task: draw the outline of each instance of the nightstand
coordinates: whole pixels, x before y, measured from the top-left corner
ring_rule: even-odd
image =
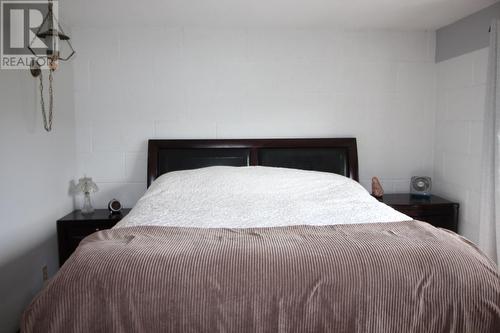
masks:
[[[457,232],[458,226],[458,218],[459,204],[434,195],[427,197],[423,197],[413,196],[409,194],[384,194],[383,198],[380,201],[390,206],[398,211],[411,217],[416,220],[427,222],[437,227],[444,228]]]
[[[57,221],[58,248],[59,250],[59,262],[61,267],[78,246],[81,240],[93,233],[102,230],[111,228],[129,213],[130,209],[122,209],[121,214],[115,214],[111,215],[107,209],[97,209],[93,214],[82,214],[80,210],[75,211],[69,214]]]

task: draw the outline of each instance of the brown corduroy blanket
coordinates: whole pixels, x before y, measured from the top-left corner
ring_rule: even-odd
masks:
[[[150,226],[121,228],[98,232],[86,238],[49,284],[33,301],[22,317],[22,332],[298,332],[500,332],[500,279],[497,267],[470,243],[457,235],[421,222],[406,222],[326,226],[307,226],[243,229],[205,229]]]

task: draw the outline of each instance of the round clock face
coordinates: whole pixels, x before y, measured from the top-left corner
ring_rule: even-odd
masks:
[[[111,200],[108,206],[109,210],[113,212],[118,212],[120,211],[122,207],[120,202],[118,200],[114,199],[112,200]]]

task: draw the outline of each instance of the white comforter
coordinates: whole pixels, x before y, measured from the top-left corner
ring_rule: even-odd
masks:
[[[234,228],[267,227],[299,225],[324,225],[387,222],[411,220],[408,216],[400,213],[373,198],[360,184],[348,178],[334,174],[281,168],[259,167],[211,167],[201,169],[173,172],[163,175],[156,180],[132,210],[116,227],[151,225],[214,228]]]

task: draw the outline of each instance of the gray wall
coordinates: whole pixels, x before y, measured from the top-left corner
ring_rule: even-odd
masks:
[[[500,2],[497,3],[480,11],[438,30],[436,34],[436,63],[477,50],[487,47],[489,44],[489,35],[488,33],[491,22],[494,18],[500,19]]]
[[[0,70],[0,183],[2,187],[0,194],[0,333],[17,333],[21,314],[42,286],[42,266],[47,265],[49,275],[54,274],[58,268],[56,229],[56,220],[73,209],[73,200],[68,193],[69,183],[74,177],[76,161],[75,148],[75,126],[73,94],[73,74],[71,65],[63,64],[55,74],[54,127],[52,133],[46,133],[43,128],[36,87],[37,83],[26,70]]]

